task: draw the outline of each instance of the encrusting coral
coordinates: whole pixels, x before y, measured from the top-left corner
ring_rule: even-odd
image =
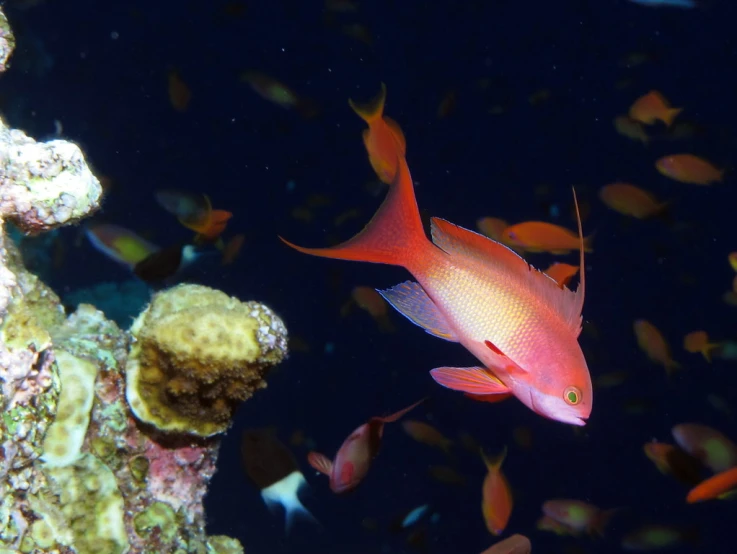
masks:
[[[202,499],[214,470],[220,439],[210,436],[227,428],[234,406],[264,386],[263,372],[286,354],[286,331],[281,320],[263,305],[253,302],[242,303],[218,291],[197,286],[180,287],[157,296],[139,319],[134,340],[90,304],[81,304],[67,317],[57,295],[23,266],[21,257],[4,226],[9,220],[25,233],[36,234],[76,221],[98,209],[103,191],[76,144],[65,141],[36,142],[0,121],[0,553],[109,554],[236,554],[244,551],[237,539],[206,536]],[[14,41],[0,9],[0,72],[4,68]],[[186,424],[173,430],[187,432],[166,435],[157,420],[164,409]],[[177,300],[184,290],[210,299],[194,308]],[[126,391],[146,408],[135,410],[142,423],[134,416],[126,399]],[[168,377],[151,388],[152,366]],[[181,374],[170,373],[169,362],[182,370]],[[180,323],[167,332],[166,321]],[[150,366],[142,362],[151,358],[157,361]],[[187,341],[178,344],[176,334]],[[189,318],[189,327],[180,318]]]
[[[135,415],[141,420],[163,431],[189,433],[205,437],[225,431],[238,404],[247,399],[258,389],[265,387],[264,373],[286,355],[287,334],[283,322],[267,307],[257,302],[242,302],[219,291],[198,285],[182,284],[155,295],[151,303],[134,322],[130,332],[134,339],[126,369],[127,399]]]

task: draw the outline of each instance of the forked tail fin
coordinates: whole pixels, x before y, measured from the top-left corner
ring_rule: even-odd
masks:
[[[386,197],[374,216],[363,230],[347,241],[334,247],[326,248],[306,248],[298,246],[280,237],[283,242],[301,252],[321,257],[396,265],[405,267],[423,251],[430,243],[424,232],[414,192],[414,188],[408,166],[404,157],[398,159],[398,171]]]

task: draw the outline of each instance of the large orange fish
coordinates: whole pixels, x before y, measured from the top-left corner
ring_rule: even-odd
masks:
[[[576,292],[561,287],[551,278],[531,266],[522,258],[502,244],[438,218],[431,218],[432,243],[425,236],[414,192],[412,179],[405,158],[399,157],[396,176],[382,205],[364,230],[346,242],[331,248],[302,248],[282,239],[288,245],[304,253],[330,258],[390,264],[405,267],[418,280],[405,282],[380,293],[402,314],[434,336],[461,343],[484,365],[470,368],[444,367],[431,370],[432,377],[443,386],[468,393],[487,395],[511,393],[539,415],[570,424],[584,425],[592,410],[592,384],[587,365],[577,339],[581,331],[585,284],[582,236],[580,218],[579,225],[581,280]]]

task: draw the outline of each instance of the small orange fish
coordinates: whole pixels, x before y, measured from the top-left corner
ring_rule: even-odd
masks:
[[[682,110],[682,108],[672,108],[663,95],[657,91],[653,90],[635,101],[630,108],[629,113],[629,117],[634,120],[648,125],[652,125],[658,120],[662,121],[668,127],[672,124],[674,119]]]
[[[735,275],[732,281],[732,289],[724,293],[723,298],[724,302],[732,306],[737,306],[737,275]]]
[[[594,381],[595,388],[600,388],[604,389],[609,388],[613,388],[621,385],[629,378],[629,372],[622,370],[614,371],[601,374]]]
[[[524,449],[528,449],[532,448],[533,444],[533,432],[531,428],[526,426],[521,425],[515,427],[512,431],[513,440],[517,446]]]
[[[568,285],[572,278],[578,273],[579,267],[574,265],[564,263],[556,262],[551,265],[543,272],[546,274],[557,282],[560,287],[563,288]]]
[[[646,145],[648,144],[650,139],[642,125],[637,121],[631,120],[626,114],[615,118],[613,121],[614,126],[617,132],[621,135],[632,140],[641,142]]]
[[[636,320],[633,326],[639,347],[645,352],[650,360],[663,366],[669,376],[673,370],[680,369],[680,364],[673,360],[671,354],[668,344],[662,334],[653,324],[646,320]]]
[[[466,482],[466,479],[454,469],[451,467],[443,465],[433,465],[428,468],[428,474],[437,481],[447,485],[458,486],[465,486]]]
[[[613,210],[623,215],[634,217],[638,219],[647,219],[657,215],[663,212],[667,204],[659,202],[655,196],[648,192],[636,186],[626,183],[614,183],[603,187],[599,190],[599,197],[603,203]]]
[[[645,444],[643,448],[646,455],[656,466],[659,471],[665,475],[671,475],[680,482],[692,486],[698,484],[702,479],[701,477],[703,466],[698,460],[680,448],[670,444],[652,441]]]
[[[406,152],[406,140],[400,127],[393,119],[383,115],[384,106],[386,97],[386,86],[382,82],[380,94],[368,104],[360,105],[349,99],[349,105],[370,127],[363,132],[363,140],[372,167],[381,181],[388,184],[394,180],[397,170],[397,161],[399,157],[404,157]]]
[[[438,119],[443,119],[451,115],[455,110],[457,102],[457,93],[455,89],[451,89],[445,93],[438,107],[437,111],[437,115]]]
[[[567,499],[555,499],[544,502],[542,509],[543,513],[554,520],[570,529],[571,534],[578,534],[585,531],[591,534],[603,536],[605,529],[616,510],[609,510],[605,511],[591,504],[579,500]]]
[[[728,260],[730,264],[730,265],[735,272],[737,272],[737,252],[731,252],[728,256]]]
[[[708,335],[705,331],[694,331],[684,336],[684,349],[690,353],[701,353],[704,358],[709,362],[711,362],[711,351],[721,347],[721,344],[717,343],[710,343]]]
[[[233,214],[229,211],[212,209],[211,201],[207,195],[191,193],[172,189],[156,191],[156,198],[159,204],[167,211],[176,216],[182,225],[194,231],[198,234],[195,241],[212,242],[221,235]]]
[[[303,98],[281,82],[274,78],[256,71],[246,71],[241,74],[240,80],[249,84],[253,90],[263,98],[285,109],[295,109],[303,118],[311,118],[316,116],[319,110],[315,104],[311,101]]]
[[[737,466],[710,477],[689,491],[687,498],[687,503],[694,503],[729,496],[737,490]]]
[[[715,473],[719,473],[731,468],[737,466],[737,445],[730,439],[720,432],[705,425],[690,423],[683,423],[672,427],[672,435],[680,447],[700,461]]]
[[[176,69],[172,68],[168,72],[168,93],[171,106],[176,110],[181,112],[186,111],[191,100],[192,95],[189,88],[183,80]]]
[[[395,329],[388,315],[388,304],[380,294],[373,288],[362,286],[356,286],[352,292],[352,299],[356,305],[367,312],[375,321],[381,332],[393,332]]]
[[[421,421],[413,420],[406,420],[402,422],[402,427],[406,434],[416,441],[423,444],[443,450],[446,454],[450,453],[450,449],[454,442],[447,438],[433,426]]]
[[[506,456],[507,452],[506,446],[500,455],[492,459],[487,458],[482,450],[481,454],[488,471],[482,486],[482,511],[487,528],[493,535],[500,536],[506,527],[510,517],[513,505],[513,500],[508,481],[501,470],[501,466]]]
[[[683,183],[701,185],[708,185],[714,182],[723,182],[724,170],[719,170],[709,162],[701,158],[691,154],[674,154],[662,157],[656,161],[656,168],[662,175]]]
[[[576,234],[565,228],[554,224],[538,221],[529,221],[510,226],[504,231],[503,238],[506,243],[529,252],[548,252],[554,254],[566,254],[579,248],[579,238]],[[592,252],[592,236],[583,238],[584,252]]]
[[[245,241],[245,235],[241,233],[232,237],[226,244],[223,250],[221,265],[231,265],[239,255]]]
[[[502,242],[504,230],[509,226],[506,221],[498,218],[489,217],[485,217],[477,220],[476,224],[477,230],[485,236],[497,242]]]

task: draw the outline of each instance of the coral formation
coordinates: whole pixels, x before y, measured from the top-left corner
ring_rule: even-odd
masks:
[[[194,434],[205,437],[227,430],[235,406],[266,385],[263,377],[266,370],[283,359],[287,349],[287,335],[283,322],[268,307],[256,302],[242,302],[223,293],[200,285],[183,284],[157,294],[131,327],[131,333],[136,342],[132,346],[126,371],[128,401],[134,413],[141,421],[151,424],[159,430]]]
[[[68,317],[55,293],[26,269],[5,225],[10,221],[25,233],[36,234],[82,218],[98,208],[102,191],[77,145],[61,140],[39,143],[0,123],[0,415],[0,553],[135,554],[162,552],[181,554],[243,554],[237,539],[205,536],[205,516],[202,502],[217,459],[219,439],[184,436],[162,438],[160,432],[136,420],[126,400],[126,366],[131,337],[92,305],[82,304]],[[168,387],[181,395],[175,406],[192,405],[181,401],[190,381],[197,383],[199,410],[183,409],[190,422],[200,415],[216,419],[222,428],[235,400],[245,398],[264,385],[262,371],[285,356],[286,332],[280,320],[259,303],[243,303],[207,288],[199,298],[211,298],[220,311],[203,314],[204,330],[189,325],[192,334],[186,348],[172,349],[176,359],[187,352],[200,362],[218,350],[220,386],[206,365],[183,364],[188,373]],[[145,311],[132,352],[142,354],[149,337],[169,348],[172,340],[158,324],[170,317],[196,315],[164,294]],[[4,67],[14,41],[0,8],[0,72]],[[139,367],[137,382],[144,385],[145,365],[137,358],[128,366]],[[213,409],[222,393],[227,408]],[[239,389],[235,395],[224,392],[231,385]],[[216,330],[230,332],[221,341]],[[205,341],[199,347],[192,339]]]

